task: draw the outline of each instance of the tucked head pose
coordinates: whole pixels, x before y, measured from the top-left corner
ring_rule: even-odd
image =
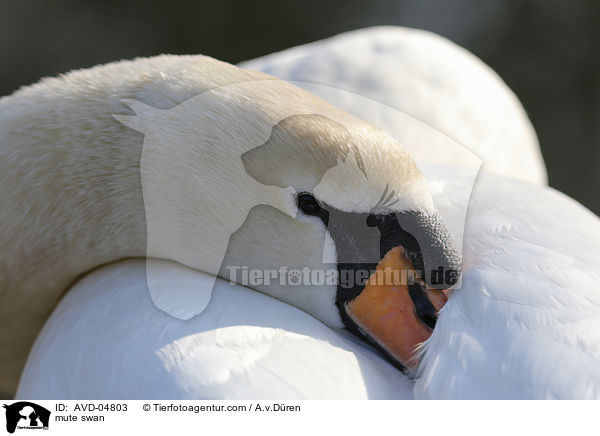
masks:
[[[338,272],[336,283],[301,286],[258,284],[253,288],[301,309],[332,327],[345,327],[374,344],[399,368],[415,366],[414,348],[429,336],[445,297],[441,291],[456,283],[462,267],[458,248],[434,208],[425,178],[398,142],[384,132],[287,83],[204,57],[161,57],[134,62],[117,63],[46,80],[0,100],[0,233],[4,247],[0,253],[0,375],[0,389],[13,393],[32,342],[57,301],[79,275],[103,264],[129,257],[152,257],[172,260],[210,274],[229,278],[228,266],[265,270],[282,267],[322,269],[333,264]],[[416,271],[415,282],[381,286],[367,276],[348,287],[339,280],[348,271],[384,269]]]
[[[600,219],[581,205],[545,185],[545,171],[533,129],[517,99],[493,72],[473,56],[435,35],[408,29],[366,29],[245,64],[305,86],[316,82],[331,85],[307,88],[360,118],[349,114],[286,82],[200,56],[164,56],[111,64],[47,79],[0,100],[0,397],[15,392],[18,398],[177,398],[181,399],[332,398],[600,398],[600,261]],[[454,152],[452,137],[481,157]],[[443,216],[463,250],[459,249],[439,216]],[[393,133],[393,137],[358,118],[367,119]]]

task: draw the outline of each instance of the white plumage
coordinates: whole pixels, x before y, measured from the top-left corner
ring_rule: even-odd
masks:
[[[157,309],[150,300],[146,283],[145,261],[130,260],[108,266],[90,274],[73,288],[54,312],[37,341],[24,373],[17,398],[99,398],[225,399],[380,398],[395,399],[412,398],[411,386],[404,375],[367,349],[354,337],[334,331],[306,313],[272,298],[219,279],[210,304],[201,315],[185,321],[174,318]],[[209,293],[213,281],[201,273],[167,261],[150,261],[160,263],[165,274],[172,272],[171,280],[162,284],[167,288],[192,286],[197,291],[197,281],[206,280]],[[184,278],[191,275],[194,279],[193,286]]]
[[[455,290],[442,312],[427,347],[414,392],[417,398],[598,398],[600,394],[600,290],[597,285],[600,272],[598,257],[600,246],[600,219],[573,200],[547,187],[540,187],[482,172],[475,185],[467,214],[463,249],[465,266],[461,289]]]
[[[17,395],[22,398],[128,398],[349,398],[471,398],[597,398],[600,394],[600,291],[597,286],[600,273],[596,257],[600,249],[600,220],[580,205],[552,189],[482,173],[475,188],[468,213],[464,251],[465,269],[461,288],[454,291],[441,314],[421,364],[421,373],[415,384],[353,338],[325,326],[307,314],[271,298],[221,281],[205,314],[186,322],[166,316],[150,303],[146,290],[143,261],[127,261],[92,273],[70,291],[43,330],[30,357]],[[470,186],[460,174],[450,170],[437,176],[442,213],[460,213],[450,199]],[[174,277],[171,286],[186,286]],[[53,378],[45,377],[49,368],[53,368]],[[173,264],[166,268],[182,268]]]
[[[341,108],[386,130],[398,138],[417,162],[438,163],[449,166],[479,163],[460,150],[463,146],[484,161],[484,168],[495,173],[541,184],[547,183],[546,171],[535,132],[519,100],[494,71],[471,53],[442,37],[426,31],[397,27],[376,27],[345,33],[332,38],[297,47],[242,63],[240,67],[258,70],[293,83],[316,94]]]
[[[596,285],[600,276],[600,219],[572,200],[543,185],[545,173],[533,131],[516,99],[486,67],[461,50],[434,36],[409,30],[376,29],[343,36],[246,65],[294,80],[324,83],[360,92],[362,83],[373,100],[389,95],[387,104],[408,112],[470,147],[486,161],[473,189],[473,161],[451,163],[445,167],[418,149],[418,139],[434,130],[407,120],[405,143],[427,176],[434,203],[458,240],[463,240],[464,271],[461,288],[453,291],[424,350],[418,377],[414,384],[356,339],[319,322],[307,314],[274,299],[219,280],[210,305],[202,315],[186,322],[171,318],[152,305],[147,293],[143,261],[126,261],[92,272],[69,291],[42,331],[31,354],[17,396],[27,398],[409,398],[599,398],[600,381],[600,291]],[[334,93],[328,95],[337,105],[377,123],[360,98]],[[174,285],[186,287],[186,276],[200,274],[170,263],[163,264]],[[492,106],[483,98],[481,88],[498,103]],[[393,75],[404,68],[413,74]],[[448,73],[429,78],[431,71]],[[468,83],[481,85],[475,93]],[[380,125],[397,118],[381,118]],[[415,94],[406,91],[414,83]]]

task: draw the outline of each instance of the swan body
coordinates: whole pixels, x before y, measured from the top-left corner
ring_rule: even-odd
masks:
[[[600,399],[600,290],[597,285],[600,274],[600,219],[580,204],[555,190],[482,172],[473,189],[465,224],[464,247],[464,269],[462,286],[454,291],[443,309],[435,329],[424,348],[425,353],[414,388],[416,398],[456,399]]]
[[[207,311],[189,321],[173,319],[149,303],[142,261],[124,261],[92,273],[70,290],[39,335],[17,393],[17,398],[258,398],[485,399],[600,398],[600,290],[595,286],[600,275],[597,258],[600,247],[600,219],[577,203],[555,190],[483,172],[473,191],[465,232],[463,286],[454,290],[441,313],[432,336],[425,345],[418,377],[414,383],[378,356],[375,351],[299,311],[272,298],[220,280]],[[470,176],[449,168],[430,181],[439,188],[433,197],[441,212],[459,214],[456,200],[469,185]],[[180,265],[169,264],[171,286],[186,287]],[[52,377],[46,377],[48,368],[54,368]]]
[[[144,260],[128,260],[104,267],[89,274],[72,288],[53,313],[39,336],[23,375],[17,398],[138,399],[322,399],[353,398],[412,399],[411,385],[407,377],[352,337],[333,330],[304,312],[273,298],[219,279],[207,308],[201,315],[185,321],[169,316],[152,303],[147,287]],[[212,277],[172,262],[153,260],[170,279],[163,284],[169,288],[189,288],[188,276],[193,278],[194,290],[199,279],[207,282],[206,292],[210,292],[214,281]],[[52,376],[43,378],[50,367]]]
[[[415,161],[421,163],[463,166],[470,163],[473,154],[483,161],[483,167],[488,171],[538,184],[547,184],[547,175],[536,134],[519,100],[494,71],[471,53],[441,36],[422,30],[398,27],[384,26],[357,30],[241,63],[240,67],[261,71],[293,83],[329,101],[333,104],[388,131],[402,142]],[[457,151],[457,143],[471,153]]]
[[[130,257],[151,257],[173,260],[213,276],[229,277],[225,269],[232,264],[261,270],[297,266],[323,269],[341,262],[377,262],[380,256],[379,229],[367,224],[366,215],[393,215],[422,239],[418,255],[427,270],[435,271],[438,265],[455,272],[460,270],[460,253],[433,205],[426,179],[400,143],[390,135],[307,92],[261,73],[249,72],[204,56],[162,57],[115,63],[48,79],[0,100],[0,200],[12,206],[0,211],[0,233],[4,241],[0,259],[1,318],[5,326],[0,333],[0,389],[13,390],[35,336],[63,293],[80,275],[103,264]],[[333,328],[340,328],[351,322],[340,299],[353,297],[334,282],[315,286],[255,286],[258,290],[306,311]],[[328,232],[326,220],[298,211],[296,193],[311,191],[331,212],[338,233]],[[200,307],[190,311],[168,304],[177,301],[168,295],[163,310],[186,319],[201,312],[209,300],[196,300]],[[356,246],[357,241],[369,245],[369,259],[345,259],[364,252]],[[392,242],[402,233],[398,223],[386,237]],[[148,282],[153,291],[154,274],[150,264]],[[433,273],[426,273],[423,278],[430,283]],[[16,314],[28,312],[28,318]]]
[[[463,51],[438,38],[411,30],[377,29],[370,35],[362,31],[245,65],[291,79],[349,111],[379,126],[404,123],[406,148],[379,148],[366,139],[358,144],[361,150],[378,150],[382,158],[399,158],[393,164],[406,166],[416,189],[402,187],[406,177],[398,180],[401,204],[439,211],[455,240],[463,241],[464,270],[461,285],[452,291],[429,340],[422,347],[416,381],[412,382],[380,357],[376,351],[339,330],[343,325],[331,307],[332,291],[283,293],[261,288],[262,295],[198,271],[182,254],[179,264],[165,261],[127,261],[99,269],[78,282],[63,299],[40,334],[30,356],[18,390],[18,397],[73,398],[142,398],[150,396],[180,398],[597,398],[600,384],[598,320],[599,294],[593,287],[598,275],[599,219],[577,203],[545,186],[545,172],[534,133],[517,100],[487,67]],[[27,235],[13,249],[43,254],[41,263],[23,264],[23,256],[0,258],[3,264],[21,268],[21,275],[12,274],[8,283],[20,285],[20,293],[2,294],[3,301],[23,308],[30,300],[14,295],[35,295],[41,323],[70,281],[90,268],[125,257],[144,256],[146,247],[144,195],[139,183],[140,148],[123,144],[140,144],[140,134],[114,121],[110,114],[133,115],[119,99],[126,98],[166,111],[206,91],[241,80],[264,80],[266,76],[236,70],[204,57],[165,57],[88,70],[36,86],[0,101],[0,115],[8,114],[9,103],[15,108],[0,134],[3,140],[18,131],[21,143],[48,147],[39,131],[24,125],[25,104],[40,107],[38,126],[48,126],[47,114],[54,105],[48,85],[59,95],[73,91],[58,105],[56,124],[63,125],[67,113],[73,132],[59,130],[59,138],[90,144],[90,159],[68,166],[68,145],[54,162],[41,162],[11,149],[1,157],[18,169],[37,168],[41,177],[19,175],[22,186],[35,186],[19,195],[39,200],[42,192],[62,198],[52,183],[36,184],[51,169],[89,181],[89,186],[73,183],[73,189],[64,193],[64,202],[82,224],[49,229],[38,214],[26,214],[33,222],[9,222],[0,215],[0,235]],[[157,267],[157,292],[202,285],[205,296],[214,293],[204,313],[186,321],[169,316],[150,302],[146,268]],[[376,55],[363,65],[352,62],[351,47],[365,55],[375,49],[388,53],[410,53],[410,40],[418,48],[424,76],[423,86],[414,88],[421,101],[436,101],[432,106],[403,103],[396,95],[411,95],[408,77],[421,77],[417,67],[405,66],[408,74],[391,77],[383,68],[364,68],[380,61]],[[272,254],[292,264],[305,253],[313,266],[320,263],[323,237],[316,222],[306,219],[310,232],[298,233],[297,225],[284,225],[274,232],[276,240],[308,241],[291,258],[292,245]],[[312,105],[352,130],[353,123],[384,142],[392,141],[369,125],[292,88],[290,104]],[[435,159],[418,146],[431,138],[434,148],[464,141],[485,163],[473,186],[479,162],[466,152],[453,160]],[[236,235],[224,261],[246,259],[252,251],[269,256],[264,236],[258,240],[243,230]],[[291,222],[291,217],[260,206],[248,216],[254,232],[260,222]],[[360,73],[346,80],[349,93],[331,92],[331,85],[344,82],[340,71],[345,61]],[[94,199],[113,205],[110,215],[90,214],[81,205]],[[34,325],[17,346],[5,332],[1,339],[23,355],[37,331]],[[467,89],[469,80],[488,89],[498,105],[490,105]],[[338,69],[329,76],[310,62],[326,55]],[[373,105],[356,96],[360,77],[369,84]],[[429,77],[435,57],[454,61],[438,67],[449,74]],[[342,185],[334,170],[323,191]],[[271,187],[291,172],[286,169],[272,173]],[[20,365],[1,356],[3,368],[18,372]],[[468,67],[474,71],[466,82],[452,77]],[[52,381],[42,377],[49,367],[62,368]],[[403,149],[408,150],[420,166],[414,173]],[[52,251],[35,241],[51,235]],[[371,202],[364,183],[353,190]],[[69,100],[85,101],[88,92],[90,104],[74,108]],[[464,100],[448,98],[447,89],[466,96]],[[33,293],[43,278],[47,293]],[[99,158],[107,164],[93,179]],[[88,129],[100,133],[80,140]],[[151,367],[145,372],[138,368],[142,360]],[[25,202],[23,206],[35,211],[36,202]],[[258,166],[270,157],[259,153]],[[92,183],[100,178],[120,183]],[[385,112],[381,101],[396,109]],[[131,183],[121,187],[123,173]],[[421,173],[427,176],[427,185],[421,185]],[[403,93],[384,92],[388,86]],[[115,159],[103,157],[108,148]],[[512,159],[524,165],[508,165]],[[375,167],[386,168],[382,159]]]

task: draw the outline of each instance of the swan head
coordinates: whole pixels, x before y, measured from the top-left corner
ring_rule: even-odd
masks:
[[[273,296],[310,314],[332,327],[345,327],[378,348],[393,364],[402,369],[415,366],[415,347],[428,338],[446,297],[440,292],[456,284],[463,264],[454,240],[434,208],[426,179],[402,146],[388,134],[283,81],[269,80],[235,84],[205,93],[169,110],[159,110],[128,101],[137,117],[117,116],[123,123],[145,134],[141,166],[148,232],[148,255],[172,259]],[[381,284],[374,278],[378,270],[402,272]]]
[[[323,247],[323,264],[336,266],[337,274],[335,305],[346,328],[373,344],[397,366],[403,369],[416,366],[415,345],[427,339],[437,320],[437,313],[447,299],[442,292],[456,284],[462,268],[461,256],[453,238],[434,207],[426,180],[410,157],[393,138],[377,129],[362,123],[346,126],[322,115],[309,114],[288,117],[274,126],[268,140],[262,145],[242,154],[245,170],[261,184],[283,188],[293,187],[292,197],[298,209],[294,220],[297,226],[310,226],[314,234],[323,235],[322,243],[314,244],[318,248]],[[295,239],[287,237],[277,242],[285,241],[294,265],[298,262]],[[307,281],[301,284],[309,288],[315,285],[304,270]]]

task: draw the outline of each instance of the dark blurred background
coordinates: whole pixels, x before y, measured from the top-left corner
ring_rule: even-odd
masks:
[[[275,1],[212,0],[208,1],[169,0],[137,2],[125,0],[0,0],[0,51],[2,58],[0,73],[0,95],[5,95],[42,77],[119,59],[168,53],[201,53],[234,63],[357,28],[383,24],[416,27],[439,33],[473,52],[498,72],[521,99],[538,133],[552,186],[567,193],[600,215],[600,2],[592,0],[484,0],[352,0],[327,2],[323,0]]]

